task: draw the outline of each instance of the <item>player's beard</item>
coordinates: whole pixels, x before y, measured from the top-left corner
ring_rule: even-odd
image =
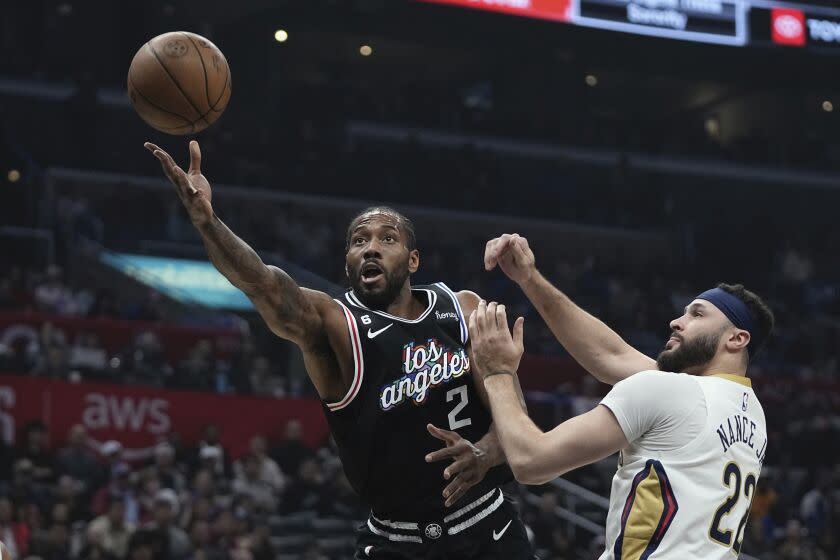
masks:
[[[660,371],[692,373],[690,370],[705,366],[714,358],[724,329],[718,332],[699,336],[692,340],[680,339],[679,345],[674,349],[662,351],[657,358],[657,365]]]
[[[380,310],[385,310],[389,305],[395,301],[409,276],[408,265],[392,272],[383,269],[383,274],[385,285],[381,290],[375,291],[370,291],[361,281],[361,267],[350,275],[350,281],[353,291],[360,301],[368,308]]]

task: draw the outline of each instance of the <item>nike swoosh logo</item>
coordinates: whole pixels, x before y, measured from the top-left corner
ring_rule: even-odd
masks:
[[[391,323],[386,326],[376,331],[372,331],[371,329],[368,330],[367,335],[369,339],[372,339],[376,337],[394,325]]]
[[[500,540],[507,530],[512,522],[512,519],[508,521],[508,522],[501,531],[497,533],[494,529],[493,534],[493,540],[496,541]]]

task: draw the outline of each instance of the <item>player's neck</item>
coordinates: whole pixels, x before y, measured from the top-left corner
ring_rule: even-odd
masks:
[[[746,376],[747,368],[744,364],[740,356],[717,356],[697,374],[703,376],[726,375]]]
[[[419,317],[426,309],[426,305],[414,297],[410,283],[406,282],[395,299],[385,310],[386,313],[408,320],[413,320]]]

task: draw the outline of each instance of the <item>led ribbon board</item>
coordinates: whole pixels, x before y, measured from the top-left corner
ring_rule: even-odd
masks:
[[[736,46],[743,46],[748,42],[747,5],[740,0],[574,0],[572,22],[578,25],[616,31],[682,40]]]

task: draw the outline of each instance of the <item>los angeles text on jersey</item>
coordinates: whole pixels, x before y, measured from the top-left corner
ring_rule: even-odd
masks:
[[[744,443],[754,450],[761,466],[763,464],[766,454],[767,440],[766,436],[760,445],[755,439],[757,424],[748,417],[744,415],[737,414],[727,418],[726,423],[720,423],[717,431],[724,453],[735,443]]]
[[[403,376],[384,386],[381,391],[380,400],[381,409],[386,411],[412,398],[417,404],[422,404],[426,399],[429,389],[448,382],[465,374],[470,370],[469,358],[462,347],[454,351],[441,344],[437,339],[431,338],[424,344],[418,345],[414,342],[404,345],[402,355],[402,366]]]

